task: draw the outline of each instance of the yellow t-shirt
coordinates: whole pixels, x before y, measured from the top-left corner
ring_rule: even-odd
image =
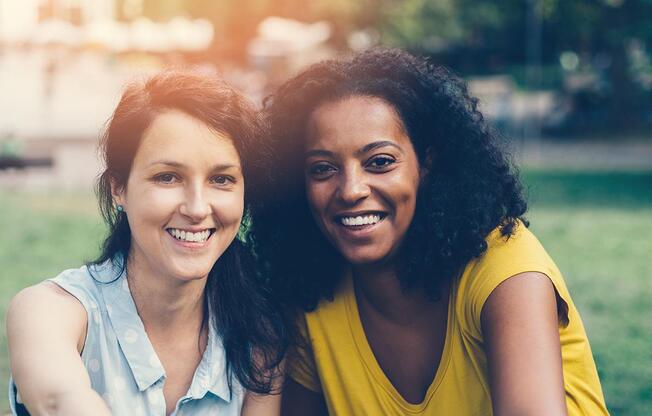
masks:
[[[561,325],[559,330],[562,353],[564,384],[569,415],[608,415],[592,354],[583,325],[560,272],[534,235],[526,227],[519,225],[514,235],[506,241],[496,229],[487,237],[488,249],[481,257],[470,262],[451,290],[445,344],[437,373],[421,404],[412,404],[403,399],[380,368],[366,339],[360,319],[351,278],[345,279],[333,301],[322,301],[316,310],[305,314],[305,334],[309,340],[307,348],[298,349],[290,361],[290,376],[308,389],[323,393],[330,415],[483,415],[490,415],[492,411],[486,357],[484,350],[480,319],[483,304],[494,289],[507,278],[523,272],[531,271],[544,273],[551,279],[559,295],[568,307],[568,325]]]

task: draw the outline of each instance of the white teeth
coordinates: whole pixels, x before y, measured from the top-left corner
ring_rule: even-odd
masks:
[[[346,226],[357,226],[374,224],[380,221],[381,217],[377,214],[373,214],[369,215],[352,217],[341,217],[341,223]]]
[[[169,229],[170,234],[174,237],[179,240],[191,242],[205,242],[210,236],[210,230],[205,230],[200,232],[194,233],[177,229]]]

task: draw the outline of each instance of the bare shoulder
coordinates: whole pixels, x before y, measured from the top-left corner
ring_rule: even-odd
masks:
[[[10,338],[16,335],[17,329],[24,333],[26,328],[30,328],[36,331],[48,329],[48,331],[55,330],[72,335],[77,339],[83,339],[82,334],[86,333],[87,315],[84,307],[79,300],[56,284],[50,281],[46,281],[23,289],[13,297],[8,306],[7,315],[7,331]]]
[[[48,310],[56,314],[59,308],[63,309],[62,312],[72,312],[76,311],[85,317],[85,310],[82,304],[71,294],[56,284],[50,281],[45,281],[38,284],[23,289],[14,296],[9,304],[8,313],[19,312],[25,309],[32,311]]]
[[[77,298],[54,283],[47,281],[21,290],[11,301],[7,313],[7,337],[11,371],[14,381],[23,401],[31,414],[50,414],[52,409],[59,409],[61,414],[108,414],[100,397],[92,391],[89,377],[80,356],[86,336],[87,316],[85,308]],[[67,411],[74,408],[79,409],[85,406],[92,406],[95,411],[80,413]]]
[[[493,298],[501,298],[503,302],[493,302],[495,306],[504,307],[520,301],[523,297],[527,297],[526,301],[530,301],[534,299],[544,300],[549,299],[551,294],[554,301],[555,297],[555,288],[550,278],[541,272],[524,272],[511,276],[503,281],[493,290],[488,299],[488,303]]]
[[[554,285],[547,275],[537,272],[527,272],[517,274],[505,280],[495,288],[488,298],[482,311],[482,328],[485,341],[493,408],[495,414],[529,414],[533,415],[566,414],[560,341],[558,329],[557,299]]]
[[[500,283],[489,296],[483,307],[481,314],[482,327],[486,329],[491,323],[496,324],[495,320],[513,320],[517,317],[535,319],[530,323],[535,323],[544,320],[549,320],[552,324],[557,325],[558,296],[554,285],[549,277],[539,272],[525,272],[514,275]]]

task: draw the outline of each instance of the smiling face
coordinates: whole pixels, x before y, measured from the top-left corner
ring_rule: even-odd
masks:
[[[115,202],[124,206],[132,237],[130,259],[139,268],[138,273],[186,281],[206,277],[216,261],[231,243],[238,232],[244,209],[244,184],[239,155],[229,136],[212,130],[203,122],[178,110],[169,110],[158,115],[145,132],[135,156],[126,186],[121,189],[113,187]]]
[[[413,219],[420,176],[417,156],[400,118],[392,106],[382,99],[370,97],[354,96],[320,105],[312,114],[309,121],[305,155],[305,179],[307,196],[315,219],[322,231],[348,262],[354,265],[364,265],[392,261]]]

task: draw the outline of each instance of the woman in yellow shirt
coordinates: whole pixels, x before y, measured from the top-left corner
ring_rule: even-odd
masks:
[[[378,49],[345,60],[321,62],[288,81],[265,103],[273,148],[267,203],[253,209],[249,238],[256,244],[258,257],[288,309],[299,312],[297,331],[298,345],[289,360],[287,381],[283,394],[284,415],[490,415],[604,415],[607,411],[585,331],[559,270],[527,227],[525,202],[518,179],[463,83],[446,71],[403,51]]]

